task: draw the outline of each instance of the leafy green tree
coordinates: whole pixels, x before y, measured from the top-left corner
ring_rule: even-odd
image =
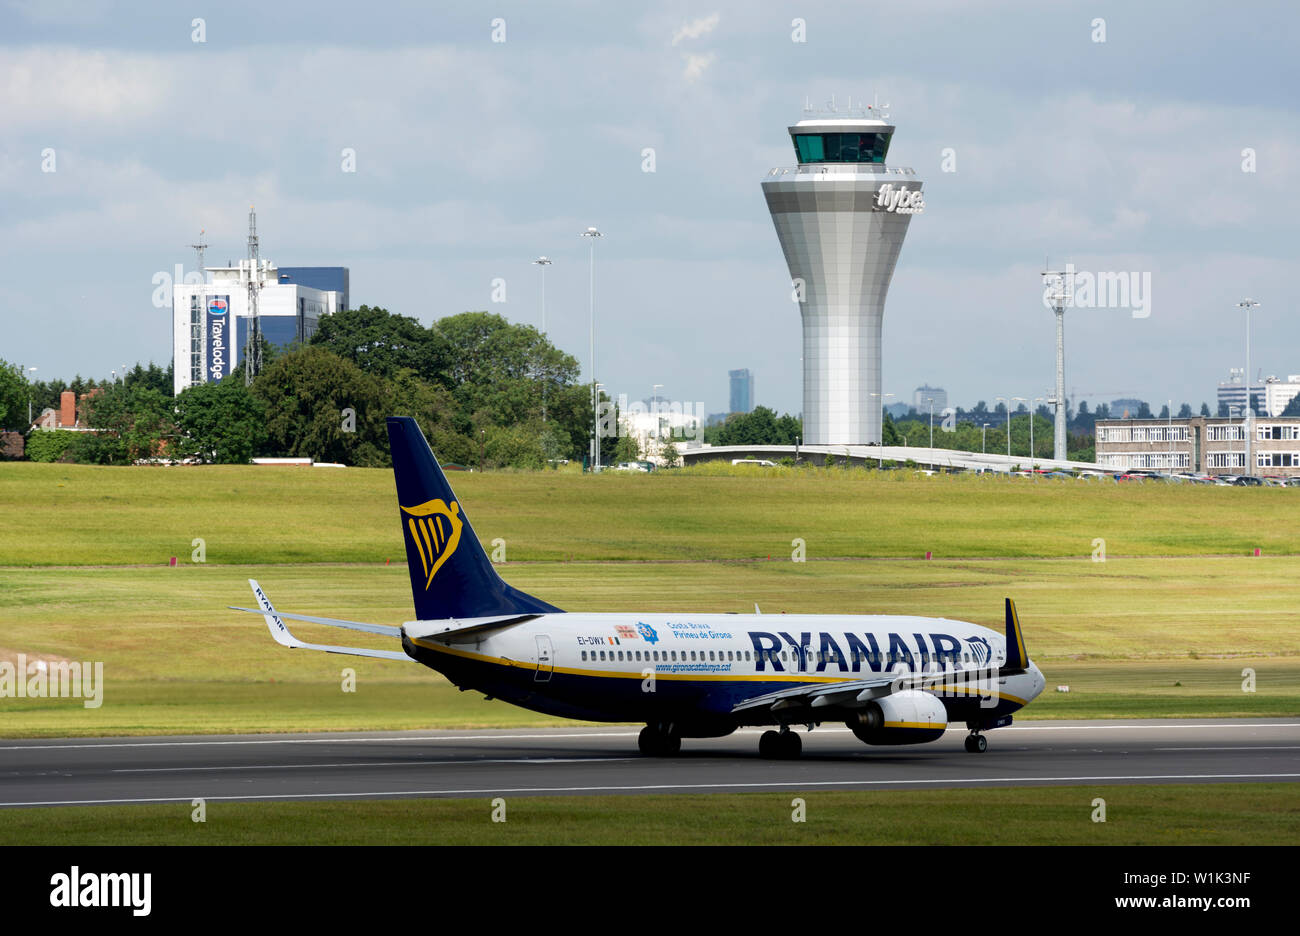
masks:
[[[176,455],[208,462],[226,464],[244,464],[261,449],[267,439],[265,403],[247,390],[242,381],[227,378],[219,382],[194,385],[184,390],[176,399],[179,434],[175,447]]]
[[[533,326],[510,324],[501,316],[485,312],[467,312],[437,321],[432,328],[447,341],[449,357],[446,372],[446,381],[464,414],[486,413],[495,425],[508,426],[540,417],[545,394],[549,419],[553,402],[576,384],[579,368],[577,359],[557,349]],[[575,426],[565,426],[572,436]]]
[[[142,459],[168,457],[176,434],[174,407],[170,393],[165,394],[144,382],[135,386],[118,382],[91,391],[79,403],[79,418],[84,425],[97,431],[83,435],[73,450],[77,461],[104,464],[130,464]]]
[[[151,361],[146,368],[137,362],[134,367],[122,376],[123,383],[129,384],[134,388],[140,388],[147,387],[167,396],[173,395],[173,366],[169,363],[165,369]]]
[[[1280,414],[1280,416],[1293,417],[1300,416],[1300,395],[1292,399]],[[1209,408],[1203,406],[1203,408]]]
[[[614,456],[615,463],[631,462],[641,460],[641,451],[637,438],[629,433],[620,433],[615,447]]]
[[[250,390],[266,407],[267,448],[276,454],[360,466],[387,466],[389,462],[385,416],[390,401],[383,381],[323,348],[311,346],[282,354],[256,378]],[[354,421],[344,412],[351,409]]]
[[[898,433],[893,418],[885,412],[882,427],[882,445],[887,446],[897,446],[902,444],[902,440]]]
[[[485,467],[492,468],[507,467],[529,469],[539,469],[545,467],[545,456],[543,451],[541,423],[507,426],[492,426],[485,429],[484,451]]]
[[[661,446],[659,454],[666,467],[673,467],[678,464],[680,457],[680,453],[675,443],[670,438]]]
[[[310,345],[323,348],[355,364],[363,371],[390,379],[402,370],[409,370],[426,382],[449,384],[450,344],[439,331],[426,328],[413,318],[391,313],[382,308],[363,305],[356,309],[340,311],[320,318]]]
[[[72,459],[70,453],[77,443],[80,433],[68,430],[36,430],[29,434],[26,441],[26,457],[33,462],[53,462]]]
[[[798,418],[787,414],[778,418],[770,408],[758,405],[751,413],[730,415],[725,423],[715,435],[715,445],[794,445],[803,432]]]
[[[412,369],[400,368],[387,383],[386,394],[390,403],[385,415],[408,416],[415,418],[439,461],[466,465],[477,459],[477,450],[469,433],[459,430],[456,403],[450,392],[443,386],[425,381]]]
[[[1208,418],[1211,415],[1209,407],[1207,403],[1203,402],[1200,409],[1200,416]]]
[[[30,389],[21,366],[0,360],[0,429],[11,430],[18,430],[26,427]]]

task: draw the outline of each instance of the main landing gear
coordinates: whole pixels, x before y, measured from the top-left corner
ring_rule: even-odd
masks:
[[[976,730],[972,730],[971,734],[965,739],[965,750],[969,753],[982,753],[986,751],[987,747],[987,739]]]
[[[638,743],[640,752],[647,756],[663,757],[676,755],[681,749],[681,737],[673,731],[673,726],[660,724],[653,725],[649,724],[639,732]]]
[[[771,730],[766,731],[760,736],[759,751],[761,757],[772,759],[797,759],[802,753],[802,743],[799,735],[792,731],[787,726],[783,726],[779,732]]]

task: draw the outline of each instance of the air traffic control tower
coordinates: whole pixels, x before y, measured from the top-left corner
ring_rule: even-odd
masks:
[[[912,215],[923,211],[922,184],[911,168],[891,168],[884,164],[894,128],[868,107],[858,116],[827,115],[805,119],[788,128],[798,159],[798,167],[772,169],[761,184],[793,282],[793,296],[800,304],[803,334],[803,444],[817,445],[881,443],[881,337],[885,298]]]

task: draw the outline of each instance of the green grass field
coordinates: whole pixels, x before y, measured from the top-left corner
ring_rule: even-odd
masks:
[[[1300,512],[1300,490],[1064,481],[962,475],[918,477],[906,472],[768,469],[768,473],[738,472],[727,466],[641,474],[613,472],[592,477],[559,472],[458,474],[451,479],[482,540],[504,539],[510,560],[709,560],[790,556],[792,538],[805,539],[808,557],[920,558],[929,550],[936,557],[1088,557],[1102,538],[1109,556],[1248,555],[1258,546],[1266,556],[1300,554],[1293,518]],[[270,564],[286,562],[383,562],[403,555],[391,473],[386,470],[230,467],[125,468],[13,463],[0,464],[0,508],[4,509],[5,535],[0,542],[0,566],[166,564],[171,555],[188,562],[195,537],[204,539],[208,564]]]
[[[0,810],[0,841],[10,845],[342,845],[509,845],[609,844],[628,845],[826,844],[921,845],[936,844],[1213,845],[1292,844],[1300,834],[1300,810],[1291,784],[996,788],[894,792],[791,792],[780,794],[700,794],[663,796],[506,798],[504,822],[492,822],[493,805],[490,799],[404,799],[366,802],[206,803],[206,822],[193,822],[191,803]],[[1094,797],[1106,800],[1106,822],[1092,822]],[[804,822],[793,822],[795,797],[804,800]]]
[[[910,613],[957,618],[1000,628],[1002,597],[1016,597],[1031,654],[1046,672],[1050,690],[1023,714],[1027,718],[1288,715],[1300,713],[1300,566],[1290,520],[1292,490],[1151,485],[1133,486],[837,470],[744,472],[726,466],[650,475],[463,474],[452,479],[481,539],[507,540],[506,579],[569,610],[750,611],[756,601],[765,612]],[[412,615],[390,475],[386,471],[238,467],[162,469],[0,464],[0,506],[6,521],[0,548],[0,660],[25,654],[105,663],[105,705],[89,711],[74,700],[0,699],[5,736],[29,736],[532,725],[550,720],[452,688],[432,671],[406,664],[287,651],[272,642],[260,618],[225,610],[252,600],[245,580],[255,576],[282,610],[396,624]],[[303,638],[336,641],[337,632],[300,625]],[[339,688],[344,665],[358,673],[357,693]],[[804,538],[809,562],[792,562],[790,540]],[[206,563],[190,562],[194,537],[205,539]],[[1257,692],[1242,692],[1242,669],[1257,672]],[[1107,561],[1091,561],[1095,538],[1106,539]]]

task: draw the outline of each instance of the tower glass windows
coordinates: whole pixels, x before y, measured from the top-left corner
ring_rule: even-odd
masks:
[[[883,133],[855,133],[815,133],[795,134],[793,138],[798,160],[801,164],[834,162],[839,163],[884,163],[892,135]]]

